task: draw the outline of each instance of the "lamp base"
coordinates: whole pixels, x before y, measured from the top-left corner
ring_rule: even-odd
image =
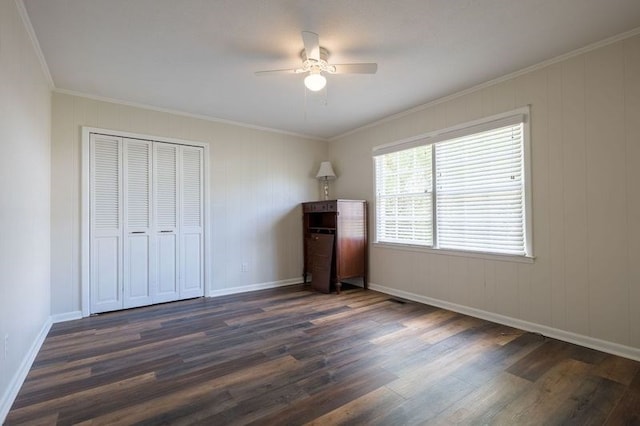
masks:
[[[322,184],[323,184],[323,189],[324,201],[329,200],[329,187],[328,180],[324,180]]]

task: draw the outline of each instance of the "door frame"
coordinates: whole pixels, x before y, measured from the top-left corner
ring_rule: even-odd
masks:
[[[199,147],[203,148],[203,234],[204,242],[203,263],[204,269],[203,284],[205,297],[210,297],[211,293],[210,279],[211,275],[210,210],[210,193],[209,143],[174,138],[106,129],[86,126],[82,126],[81,163],[81,246],[80,273],[82,317],[90,316],[90,196],[89,192],[90,166],[90,134],[97,134],[149,141],[154,141],[182,145]]]

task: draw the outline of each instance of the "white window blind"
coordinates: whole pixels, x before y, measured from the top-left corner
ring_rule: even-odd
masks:
[[[377,237],[379,241],[398,243],[425,245],[430,246],[433,242],[432,203],[432,162],[431,147],[425,145],[375,157],[377,198]]]
[[[437,199],[436,206],[438,230],[438,247],[448,249],[459,249],[519,255],[525,255],[524,192],[522,123],[442,142],[435,145],[436,165],[436,183]]]
[[[381,242],[429,246],[438,249],[460,250],[511,255],[532,256],[529,240],[530,226],[527,213],[528,200],[526,168],[527,146],[525,139],[528,113],[521,110],[508,115],[502,115],[402,143],[374,149],[376,197],[376,241]]]

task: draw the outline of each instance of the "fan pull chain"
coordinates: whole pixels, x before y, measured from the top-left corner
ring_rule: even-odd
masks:
[[[307,89],[305,86],[304,91],[304,121],[307,121]]]
[[[323,96],[322,97],[319,103],[325,107],[329,106],[328,105],[328,88],[326,85],[321,92],[315,92],[319,96]],[[307,121],[308,119],[308,109],[309,95],[309,91],[305,86],[304,91],[304,120]]]

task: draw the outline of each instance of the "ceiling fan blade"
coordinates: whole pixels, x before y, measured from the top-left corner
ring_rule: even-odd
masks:
[[[298,73],[298,69],[279,69],[275,70],[270,70],[258,71],[254,73],[257,76],[271,75],[278,74],[293,74]]]
[[[320,53],[319,38],[318,34],[312,32],[304,31],[303,30],[302,35],[304,47],[307,59],[312,59],[316,61],[320,60]]]
[[[355,63],[351,64],[332,64],[333,67],[335,67],[335,74],[355,73],[364,74],[375,74],[377,71],[377,63]]]

